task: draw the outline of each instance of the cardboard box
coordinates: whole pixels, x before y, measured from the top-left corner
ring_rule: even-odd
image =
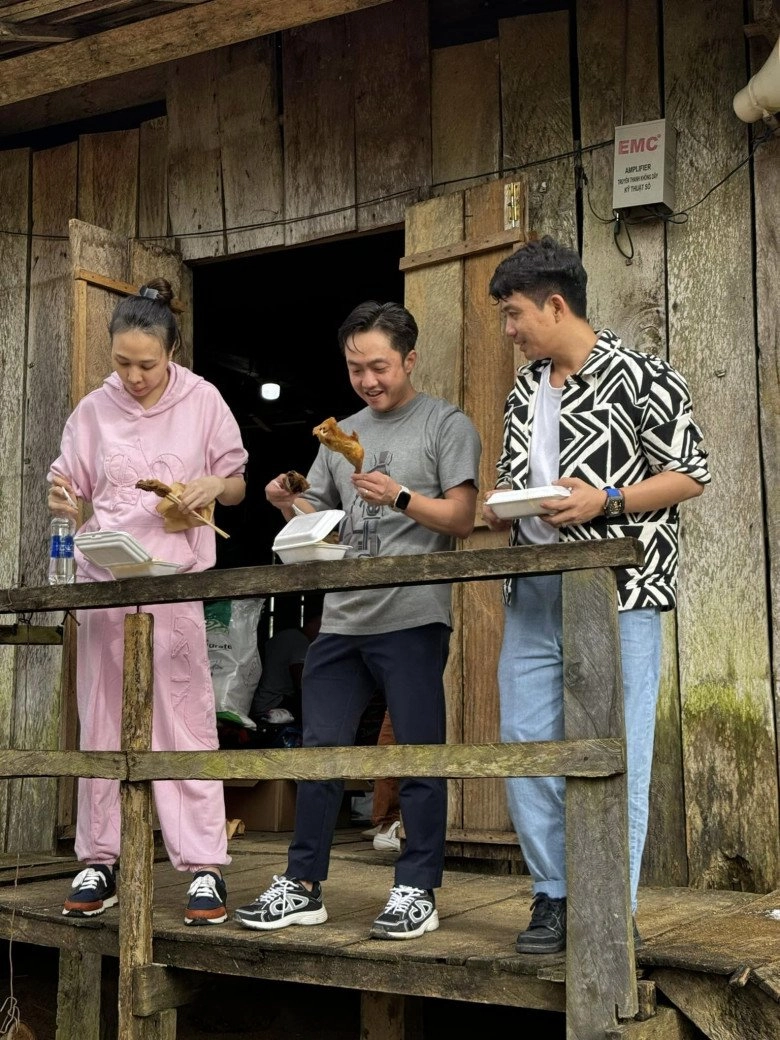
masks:
[[[294,830],[297,783],[291,780],[266,780],[257,782],[249,781],[229,781],[224,784],[226,819],[240,818],[244,823],[247,830],[280,832]]]

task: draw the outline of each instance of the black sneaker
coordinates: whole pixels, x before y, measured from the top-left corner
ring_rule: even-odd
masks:
[[[189,897],[185,911],[184,921],[185,925],[202,925],[223,923],[227,918],[226,902],[227,898],[226,882],[219,874],[208,870],[196,871],[187,893]]]
[[[523,954],[546,953],[558,953],[566,948],[566,898],[552,899],[545,893],[537,893],[531,903],[532,915],[527,929],[518,935],[515,948],[517,952]]]
[[[432,891],[404,885],[396,885],[391,890],[387,904],[382,912],[373,923],[370,934],[372,938],[383,939],[410,939],[439,928],[439,920]]]
[[[62,915],[83,918],[101,914],[108,908],[117,904],[116,883],[114,868],[101,864],[95,864],[85,868],[73,880],[69,897],[64,902]]]
[[[315,884],[310,893],[299,880],[282,875],[273,877],[273,884],[251,903],[236,910],[234,915],[240,923],[249,928],[261,930],[274,930],[293,925],[314,925],[324,923],[329,917],[323,903],[320,883]]]

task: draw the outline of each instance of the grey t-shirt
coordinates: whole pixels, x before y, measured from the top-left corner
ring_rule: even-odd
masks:
[[[346,432],[356,431],[365,452],[363,470],[387,472],[394,480],[429,498],[442,498],[444,492],[468,481],[477,486],[481,448],[479,437],[472,423],[459,409],[447,402],[419,392],[410,402],[385,414],[366,408],[339,423]],[[347,514],[341,529],[341,540],[352,545],[352,555],[389,556],[429,553],[453,549],[453,539],[422,526],[403,513],[386,506],[367,505],[357,494],[350,478],[355,471],[343,456],[321,447],[308,475],[312,488],[302,496],[318,510],[341,507]],[[331,593],[325,596],[321,632],[334,634],[367,635],[407,629],[438,622],[451,625],[450,585],[429,585]]]

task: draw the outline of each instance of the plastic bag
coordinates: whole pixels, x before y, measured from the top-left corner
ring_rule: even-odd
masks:
[[[249,709],[262,672],[262,667],[257,640],[257,630],[265,602],[263,598],[248,598],[239,600],[219,600],[205,604],[206,635],[217,717],[254,730],[257,726],[249,717]]]

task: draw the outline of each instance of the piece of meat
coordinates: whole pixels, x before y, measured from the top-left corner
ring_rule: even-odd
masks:
[[[137,481],[135,487],[142,490],[154,493],[160,497],[165,498],[169,496],[173,493],[171,487],[160,481],[155,479],[149,479],[147,480],[141,480]]]
[[[314,435],[329,449],[342,454],[354,467],[357,473],[361,472],[364,456],[364,448],[360,445],[357,433],[347,434],[339,427],[334,417],[330,417],[313,429]]]
[[[287,491],[296,494],[301,494],[310,488],[308,480],[301,474],[296,471],[292,470],[286,473],[283,480],[284,485]]]

